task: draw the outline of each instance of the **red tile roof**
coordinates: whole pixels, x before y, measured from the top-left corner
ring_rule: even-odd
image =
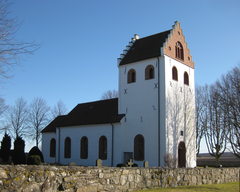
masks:
[[[120,66],[123,65],[138,61],[152,58],[156,57],[161,56],[161,47],[163,47],[163,45],[168,37],[169,33],[170,35],[171,30],[169,30],[164,32],[163,32],[136,40],[135,42],[125,56],[120,63]]]
[[[54,119],[46,128],[42,130],[42,133],[47,132],[54,132],[56,131],[56,127],[61,127],[74,126],[81,125],[102,124],[115,123],[120,122],[120,120],[126,115],[122,114],[118,114],[118,98],[113,99],[103,100],[98,101],[80,104],[79,104],[67,115],[59,116]]]

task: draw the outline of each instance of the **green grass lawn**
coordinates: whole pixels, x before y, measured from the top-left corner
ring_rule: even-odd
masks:
[[[164,188],[156,189],[142,190],[142,192],[201,192],[199,191],[204,192],[240,192],[239,187],[239,182],[231,182],[233,183],[220,184],[204,185],[188,186],[184,186],[173,188]]]

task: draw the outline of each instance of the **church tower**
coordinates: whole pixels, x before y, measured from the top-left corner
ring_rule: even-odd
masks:
[[[164,154],[173,154],[178,160],[177,167],[196,167],[195,142],[195,116],[194,71],[194,63],[183,34],[178,21],[176,21],[171,30],[142,38],[137,35],[135,35],[118,60],[119,76],[119,85],[118,114],[125,114],[124,120],[122,120],[122,129],[121,133],[123,158],[132,157],[133,161],[139,166],[143,166],[143,161],[148,161],[150,166],[164,166]]]

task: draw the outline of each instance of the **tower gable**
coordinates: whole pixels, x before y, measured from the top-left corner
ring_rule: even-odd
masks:
[[[192,57],[185,41],[185,36],[184,36],[180,27],[180,22],[176,21],[172,29],[156,34],[139,39],[139,35],[135,35],[135,36],[129,44],[118,59],[118,66],[122,66],[128,64],[144,60],[161,56],[166,55],[194,69],[194,62],[192,61]]]
[[[187,44],[185,40],[185,36],[183,35],[182,30],[180,27],[180,23],[177,21],[176,21],[170,34],[166,40],[163,47],[163,54],[168,56],[194,69],[194,63],[192,60],[192,56],[190,55],[190,51],[187,46]],[[183,50],[178,50],[181,49]]]

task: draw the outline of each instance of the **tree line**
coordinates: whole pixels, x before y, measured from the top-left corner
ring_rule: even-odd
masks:
[[[46,100],[40,97],[34,98],[29,104],[22,96],[16,100],[14,104],[10,106],[6,105],[4,98],[0,98],[0,116],[2,120],[1,130],[9,133],[11,137],[15,140],[20,137],[21,138],[26,138],[34,140],[36,143],[37,148],[41,140],[41,131],[54,119],[59,115],[64,115],[67,111],[66,105],[60,100],[52,108],[47,104]]]
[[[231,70],[225,74],[213,84],[201,86],[197,85],[195,89],[196,105],[196,134],[197,140],[196,144],[197,154],[199,154],[200,148],[200,142],[204,137],[206,144],[207,148],[210,155],[216,158],[216,165],[219,166],[220,164],[220,157],[227,149],[231,151],[236,157],[240,158],[240,63]]]

